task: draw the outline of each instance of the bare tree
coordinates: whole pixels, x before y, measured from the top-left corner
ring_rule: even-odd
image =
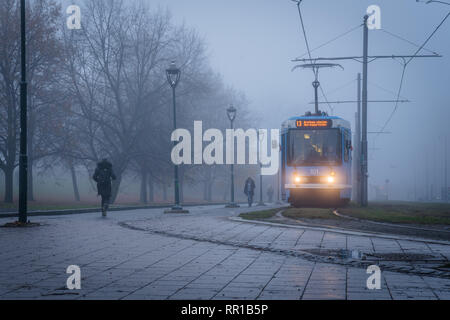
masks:
[[[54,90],[61,57],[60,42],[58,36],[58,25],[61,14],[59,5],[50,0],[36,0],[30,3],[26,16],[27,24],[27,63],[28,85],[28,116],[29,130],[28,134],[29,170],[29,196],[33,197],[32,183],[33,169],[33,162],[52,152],[50,146],[52,132],[49,128],[58,121],[59,112],[54,112],[58,96]],[[0,168],[5,174],[5,202],[13,202],[13,173],[18,164],[17,160],[19,131],[19,97],[20,75],[20,61],[19,12],[18,1],[10,0],[3,0],[0,5],[0,36],[1,40],[0,54]]]
[[[166,111],[170,109],[170,93],[165,77],[165,70],[171,60],[176,59],[183,68],[184,81],[180,92],[182,96],[192,92],[192,87],[199,84],[192,81],[204,62],[204,45],[195,32],[182,26],[177,28],[173,27],[168,13],[161,10],[151,12],[141,1],[130,4],[120,0],[87,0],[82,30],[66,33],[66,51],[68,56],[67,75],[71,82],[68,90],[74,98],[72,109],[72,125],[77,128],[78,140],[82,142],[78,149],[69,152],[69,156],[79,159],[95,161],[103,157],[111,158],[118,178],[113,185],[113,200],[117,194],[123,175],[130,166],[130,161],[135,160],[136,168],[142,176],[142,188],[146,188],[149,175],[155,177],[156,173],[149,173],[155,164],[161,166],[170,159],[170,136],[172,115]],[[167,155],[164,162],[161,155]]]

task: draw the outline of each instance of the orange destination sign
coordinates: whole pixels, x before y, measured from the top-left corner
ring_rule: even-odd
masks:
[[[331,120],[327,119],[323,119],[325,120],[297,120],[296,123],[297,128],[326,128],[331,127]]]

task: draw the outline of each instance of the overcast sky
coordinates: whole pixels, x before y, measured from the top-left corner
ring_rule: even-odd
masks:
[[[175,22],[184,22],[198,31],[207,43],[213,68],[222,74],[226,82],[245,92],[251,103],[251,110],[265,119],[261,127],[277,128],[288,117],[302,114],[314,107],[307,104],[313,100],[312,71],[299,69],[291,73],[293,65],[292,59],[305,53],[306,49],[296,5],[292,0],[147,0],[153,6],[161,5],[171,10]],[[408,104],[401,104],[386,130],[393,134],[369,137],[370,153],[370,184],[381,184],[389,177],[392,185],[392,194],[399,198],[405,198],[407,188],[411,189],[414,175],[423,180],[425,173],[425,155],[429,155],[429,175],[434,177],[436,191],[442,178],[443,156],[443,144],[437,138],[450,134],[448,123],[450,114],[450,43],[449,39],[450,18],[425,47],[442,54],[444,58],[416,59],[407,66],[401,96],[413,102]],[[388,34],[393,33],[419,45],[423,43],[443,18],[450,8],[446,5],[418,3],[414,0],[383,0],[377,1],[355,0],[304,0],[301,6],[310,47],[315,48],[360,24],[368,6],[374,4],[381,7],[381,30],[374,30],[369,32],[369,55],[413,54],[417,47]],[[356,78],[362,64],[353,61],[342,61],[344,69],[323,69],[319,77],[323,88],[329,100],[351,100],[356,98]],[[388,60],[372,62],[369,66],[369,99],[395,99],[400,82],[402,67],[400,61]],[[335,56],[362,55],[362,27],[342,38],[313,52],[313,56]],[[369,104],[369,131],[378,131],[394,108],[394,104]],[[334,114],[354,122],[355,105],[334,105]],[[323,110],[330,111],[325,104]],[[414,163],[418,168],[414,174]]]
[[[195,29],[206,41],[212,67],[223,76],[226,83],[245,93],[251,104],[250,109],[262,120],[260,128],[279,128],[282,121],[293,116],[302,115],[314,106],[307,104],[313,100],[312,71],[302,69],[290,71],[295,65],[291,60],[307,52],[296,5],[292,0],[144,0],[153,8],[160,6],[169,9],[175,23],[183,23]],[[391,194],[394,198],[407,199],[408,191],[411,196],[415,179],[422,193],[426,175],[436,191],[443,185],[444,137],[450,142],[450,36],[450,17],[428,43],[425,48],[441,54],[443,58],[415,59],[406,68],[401,97],[413,101],[407,104],[400,104],[386,130],[392,134],[369,135],[369,185],[382,185],[387,178],[391,181]],[[369,30],[369,55],[414,54],[417,47],[388,34],[392,33],[416,44],[421,45],[443,19],[450,7],[436,3],[427,4],[413,0],[303,0],[301,7],[310,47],[315,48],[361,24],[368,6],[376,4],[381,8],[381,30]],[[341,61],[344,71],[338,68],[322,70],[318,78],[329,100],[356,100],[356,74],[362,71],[362,65],[354,61]],[[401,61],[388,59],[375,61],[369,64],[369,100],[395,99],[402,72]],[[349,56],[362,55],[362,28],[358,28],[347,35],[313,52],[313,57]],[[392,103],[376,104],[369,104],[368,119],[369,131],[379,131],[395,107]],[[353,126],[356,104],[333,105],[334,114],[350,121]],[[328,106],[322,105],[322,110],[330,112]],[[67,0],[73,4],[82,0]]]

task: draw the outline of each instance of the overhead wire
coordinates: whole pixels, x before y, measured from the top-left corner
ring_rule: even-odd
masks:
[[[341,90],[341,89],[345,88],[350,85],[357,81],[357,79],[355,78],[342,85],[327,92],[327,95],[330,95],[336,92]]]
[[[354,27],[330,40],[310,50],[311,53],[333,42],[341,38],[354,31],[363,26],[363,24],[360,24],[355,27]],[[304,56],[308,54],[308,52],[305,52],[305,53],[301,55],[296,58],[297,59],[303,58]]]
[[[391,90],[385,88],[373,82],[369,81],[368,82],[369,84],[374,86],[386,92],[390,93],[394,95],[398,94],[397,93]],[[404,96],[399,96],[403,99],[408,99]]]
[[[300,6],[302,0],[292,0],[297,3],[297,7],[300,20],[301,24],[301,27],[303,34],[307,50],[310,62],[313,63],[313,61],[309,44],[307,36],[306,30],[303,19]],[[322,95],[326,102],[332,114],[334,113],[334,109],[328,101],[328,100],[322,87],[321,85],[320,87]],[[312,70],[316,80],[317,80],[318,76],[318,68],[313,68]]]
[[[424,42],[408,60],[404,62],[399,88],[397,94],[397,101],[395,105],[393,110],[387,120],[382,127],[381,131],[375,136],[378,137],[384,130],[390,122],[398,108],[399,104],[398,100],[400,96],[403,85],[406,68],[408,65],[417,55],[424,47],[429,41],[436,33],[444,23],[450,15],[450,10],[443,19],[430,35],[428,37]]]
[[[420,48],[420,45],[417,44],[401,36],[394,33],[383,28],[379,30],[398,39],[410,44],[419,48]],[[436,52],[426,48],[423,48],[423,50],[428,51],[428,52],[433,54],[437,54]]]

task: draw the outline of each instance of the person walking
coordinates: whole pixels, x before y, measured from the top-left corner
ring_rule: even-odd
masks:
[[[244,192],[248,199],[248,206],[251,207],[252,205],[254,193],[255,188],[255,184],[254,180],[250,177],[248,177],[245,183],[244,190]]]
[[[271,200],[273,200],[274,190],[272,186],[273,185],[270,185],[267,191],[267,194],[269,203],[270,203],[274,202]]]
[[[105,217],[108,209],[111,196],[112,180],[115,180],[116,178],[112,168],[112,164],[106,159],[104,159],[98,163],[93,176],[93,180],[97,183],[97,187],[98,195],[100,195],[102,200],[101,201],[102,216]]]

